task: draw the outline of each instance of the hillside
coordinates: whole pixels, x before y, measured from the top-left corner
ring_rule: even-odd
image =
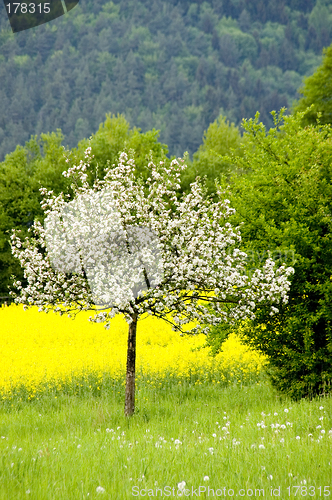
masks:
[[[196,3],[186,0],[81,0],[80,4],[68,14],[40,27],[14,34],[10,30],[4,6],[0,4],[0,161],[19,144],[23,144],[33,134],[47,133],[61,128],[65,136],[65,144],[74,147],[79,140],[95,132],[107,112],[123,113],[132,126],[138,126],[144,131],[154,128],[161,130],[160,140],[168,145],[171,154],[183,154],[184,150],[194,153],[201,143],[204,130],[221,112],[237,124],[245,117],[251,117],[259,109],[263,123],[271,125],[270,111],[292,103],[304,76],[312,73],[320,63],[322,48],[332,43],[332,6],[324,0],[269,0],[212,0]]]

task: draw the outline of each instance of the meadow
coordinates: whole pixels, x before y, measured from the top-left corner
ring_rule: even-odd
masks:
[[[105,330],[102,325],[89,323],[84,312],[72,320],[52,314],[39,313],[34,307],[25,312],[20,305],[0,308],[1,361],[0,375],[0,500],[18,500],[29,498],[37,500],[68,500],[102,498],[112,499],[181,497],[278,497],[282,499],[293,497],[328,497],[332,488],[331,448],[332,440],[331,398],[323,397],[308,401],[293,402],[275,393],[264,373],[265,359],[243,346],[235,334],[230,337],[221,353],[213,359],[206,348],[202,348],[204,337],[181,337],[164,322],[149,317],[138,323],[136,413],[129,419],[123,416],[127,324],[119,317],[114,318],[110,330]]]

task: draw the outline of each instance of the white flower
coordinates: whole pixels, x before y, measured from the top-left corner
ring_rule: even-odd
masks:
[[[207,450],[212,454],[214,453],[214,449],[215,448],[211,447]]]
[[[204,476],[203,480],[205,481],[209,481],[209,476]]]
[[[323,410],[324,408],[325,407],[321,406],[320,405],[319,410]]]
[[[214,436],[212,437],[216,438],[216,434],[215,433],[211,435]]]
[[[183,481],[179,483],[178,484],[178,489],[181,491],[185,489],[186,483],[187,482]]]
[[[280,443],[284,443],[284,438],[281,438],[280,441]]]
[[[99,486],[96,488],[96,492],[99,494],[100,493],[104,493],[105,491],[105,489],[103,487]]]
[[[321,434],[325,434],[325,430],[323,429],[319,432],[321,432]]]
[[[299,440],[301,439],[300,436],[296,436],[296,439]]]
[[[288,413],[289,410],[287,408],[283,410],[285,411],[283,412]]]
[[[174,442],[175,445],[179,445],[183,443],[178,439],[175,439]]]
[[[264,444],[260,444],[259,447],[259,449],[265,449],[265,448]]]
[[[268,478],[267,479],[271,480],[274,478],[272,477],[274,476],[270,475],[266,477]]]

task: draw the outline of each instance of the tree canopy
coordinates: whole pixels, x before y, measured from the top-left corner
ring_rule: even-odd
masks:
[[[206,177],[206,184],[209,194],[216,193],[216,187],[215,181],[220,179],[223,176],[228,178],[235,167],[224,159],[225,155],[229,154],[233,150],[236,155],[241,155],[241,150],[240,146],[242,142],[240,131],[233,123],[229,123],[225,116],[220,115],[208,128],[204,133],[203,139],[203,143],[194,155],[192,164],[184,180],[183,186],[185,190],[188,184],[197,176]]]
[[[316,124],[319,117],[319,123],[325,124],[328,123],[332,124],[332,46],[331,46],[323,50],[324,55],[322,64],[319,67],[313,74],[304,80],[304,86],[298,90],[303,97],[294,105],[294,111],[303,111],[310,108],[306,113],[303,119],[303,124]]]
[[[253,268],[271,252],[271,257],[278,262],[284,262],[294,267],[288,305],[281,305],[279,316],[271,318],[268,310],[260,309],[254,321],[246,331],[245,338],[249,343],[269,357],[272,379],[278,388],[295,397],[320,394],[332,376],[332,200],[332,126],[328,125],[302,127],[303,112],[286,117],[283,109],[278,116],[274,113],[275,125],[268,132],[258,117],[243,122],[248,147],[244,147],[244,157],[233,157],[234,164],[241,166],[246,175],[232,177],[230,184],[230,200],[236,211],[232,221],[235,225],[242,221],[241,232],[243,239],[243,250],[248,254],[247,267]]]

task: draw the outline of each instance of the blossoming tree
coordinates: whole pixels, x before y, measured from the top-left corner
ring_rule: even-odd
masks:
[[[169,165],[148,163],[150,175],[145,184],[134,178],[135,162],[125,153],[120,154],[118,166],[108,167],[104,179],[96,180],[92,188],[87,181],[87,171],[91,158],[91,149],[87,148],[85,161],[68,169],[63,175],[72,179],[73,196],[70,202],[62,192],[58,197],[45,189],[41,190],[44,197],[42,204],[46,217],[44,226],[36,220],[31,230],[33,235],[21,242],[19,233],[14,230],[11,239],[12,251],[24,270],[26,284],[14,280],[16,302],[28,306],[37,305],[40,311],[54,310],[71,316],[82,310],[94,310],[91,321],[102,322],[109,328],[111,318],[120,312],[129,323],[125,399],[125,415],[132,415],[135,408],[135,369],[137,320],[146,313],[164,319],[180,331],[191,322],[188,333],[207,332],[208,328],[200,325],[214,325],[221,321],[231,322],[246,317],[254,318],[254,309],[261,304],[269,305],[272,315],[278,312],[276,305],[281,302],[286,303],[290,284],[288,278],[294,270],[281,265],[277,270],[272,259],[266,260],[262,270],[256,270],[250,280],[246,273],[246,255],[237,248],[241,238],[239,228],[233,228],[227,220],[234,211],[223,197],[223,193],[218,190],[218,201],[214,202],[205,196],[203,187],[199,179],[192,183],[190,193],[179,196],[181,170],[187,168],[183,160],[173,160]]]

